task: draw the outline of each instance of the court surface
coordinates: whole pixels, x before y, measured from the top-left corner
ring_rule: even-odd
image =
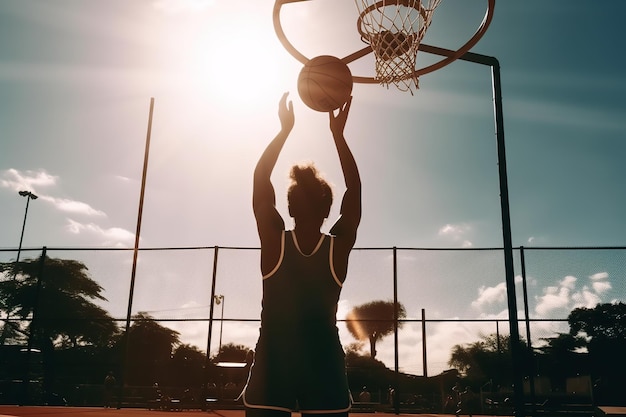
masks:
[[[166,417],[170,415],[173,417],[198,417],[202,416],[217,417],[244,417],[244,410],[217,410],[206,412],[197,410],[189,411],[171,411],[173,412],[131,408],[121,409],[113,409],[90,407],[66,407],[10,406],[0,405],[0,417],[10,416],[11,417],[54,417],[58,416],[79,417]],[[391,417],[396,414],[381,413],[355,413],[351,414],[360,417]],[[448,416],[439,414],[400,414],[405,416],[444,417]],[[293,413],[294,417],[300,416],[300,413]]]

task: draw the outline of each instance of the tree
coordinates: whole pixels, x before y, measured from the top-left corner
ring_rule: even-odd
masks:
[[[238,362],[242,363],[247,362],[251,353],[251,349],[245,346],[232,343],[228,343],[221,346],[220,350],[216,356],[212,358],[214,361],[227,362]]]
[[[586,346],[586,340],[581,336],[577,336],[566,333],[557,333],[557,336],[552,338],[541,338],[541,340],[545,341],[546,345],[537,348],[536,350],[543,354],[557,357],[574,352],[580,348]]]
[[[35,343],[55,344],[59,346],[100,345],[107,345],[118,331],[115,321],[106,311],[94,303],[95,300],[107,301],[101,294],[103,288],[89,276],[87,267],[79,261],[45,257],[43,259],[30,259],[15,263],[0,263],[0,272],[2,276],[0,283],[0,306],[6,315],[23,319],[37,319],[25,328],[15,325],[11,328],[4,327],[2,343],[9,337],[20,339],[33,335]]]
[[[572,311],[568,317],[568,322],[570,326],[570,334],[575,336],[582,332],[590,338],[590,346],[597,342],[607,342],[622,341],[626,340],[626,304],[621,302],[612,304],[614,303],[599,304],[593,308],[577,308]]]
[[[144,312],[140,312],[132,317],[133,322],[129,329],[127,337],[121,336],[118,345],[121,349],[120,354],[125,356],[126,383],[133,385],[151,385],[155,382],[162,382],[168,378],[169,363],[175,347],[180,344],[179,332],[161,325],[152,316]],[[123,342],[127,343],[126,347]]]
[[[568,317],[568,322],[570,326],[570,335],[586,337],[587,342],[586,347],[588,351],[598,390],[595,396],[606,404],[619,405],[624,405],[623,394],[620,389],[623,385],[623,376],[626,372],[626,358],[624,354],[626,350],[626,303],[613,303],[599,304],[592,308],[575,308]]]
[[[509,385],[512,381],[512,361],[510,344],[511,340],[509,335],[503,335],[491,334],[486,336],[482,336],[482,340],[470,344],[460,345],[455,345],[452,349],[451,356],[448,364],[457,369],[474,385],[478,385],[483,382],[490,379],[497,385]],[[519,341],[522,346],[524,341]],[[519,348],[526,349],[524,346]]]
[[[62,348],[84,346],[107,346],[119,330],[114,320],[106,311],[94,303],[95,300],[107,301],[101,294],[103,288],[89,276],[87,267],[80,261],[52,258],[43,255],[38,259],[28,259],[20,262],[0,263],[0,306],[7,316],[20,318],[24,323],[13,321],[4,325],[2,335],[2,345],[7,340],[22,343],[27,339],[30,346],[39,348],[42,354],[43,364],[43,387],[45,392],[51,393],[54,388],[55,376],[55,348]],[[30,372],[29,368],[25,366],[24,372]]]
[[[394,331],[394,322],[397,308],[397,316],[398,320],[406,318],[406,308],[400,303],[396,304],[392,301],[381,301],[373,301],[353,308],[346,317],[346,325],[351,334],[358,340],[369,340],[370,344],[370,355],[373,360],[376,356],[376,342],[380,340]],[[402,327],[403,322],[399,321],[398,328]]]
[[[170,385],[185,387],[198,387],[202,385],[205,377],[206,357],[205,353],[196,347],[188,344],[181,344],[175,348],[171,358],[170,365],[171,369],[170,374],[171,380]]]

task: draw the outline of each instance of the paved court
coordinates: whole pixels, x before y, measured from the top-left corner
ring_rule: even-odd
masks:
[[[200,417],[204,416],[211,417],[244,417],[244,410],[216,410],[207,412],[198,410],[192,411],[159,411],[129,408],[125,409],[110,409],[91,407],[49,407],[27,406],[23,407],[15,406],[6,406],[0,405],[0,417],[10,416],[11,417],[54,417],[58,416],[79,417],[170,417]],[[387,417],[395,416],[395,414],[379,413],[356,413],[352,415],[359,417]],[[407,416],[440,417],[447,417],[446,415],[424,414],[403,414]],[[301,416],[297,412],[293,416]]]

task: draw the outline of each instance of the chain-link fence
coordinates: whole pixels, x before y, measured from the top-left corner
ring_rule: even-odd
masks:
[[[19,269],[15,264],[16,250],[0,250],[0,264],[5,265],[2,280],[2,365],[0,372],[0,400],[4,402],[68,402],[78,405],[99,405],[108,398],[103,381],[110,371],[116,379],[115,397],[127,404],[149,406],[157,399],[170,398],[168,404],[205,407],[207,399],[237,406],[237,396],[245,383],[249,361],[245,353],[255,348],[261,308],[261,285],[258,248],[222,247],[140,248],[133,275],[133,249],[109,248],[22,248]],[[455,383],[460,381],[473,391],[479,409],[505,410],[514,379],[509,337],[511,326],[517,326],[524,349],[524,387],[533,405],[549,398],[577,395],[581,401],[593,402],[602,382],[589,363],[588,345],[566,337],[570,332],[568,318],[574,310],[626,300],[626,247],[609,248],[514,248],[517,324],[510,321],[502,249],[357,248],[353,251],[337,314],[339,333],[347,353],[350,385],[357,408],[372,409],[395,407],[408,411],[445,412]],[[346,324],[359,308],[375,300],[403,308],[379,320],[387,324],[375,334],[358,335]],[[58,260],[78,262],[96,286],[67,275],[73,266]],[[605,357],[607,367],[624,359]],[[562,345],[568,341],[579,345]]]

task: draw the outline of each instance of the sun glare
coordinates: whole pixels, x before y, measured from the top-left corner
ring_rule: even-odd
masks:
[[[280,92],[287,90],[297,77],[298,67],[289,62],[294,60],[281,48],[273,33],[265,27],[263,31],[251,21],[246,24],[239,23],[240,28],[234,28],[224,24],[212,27],[203,37],[198,39],[191,53],[189,65],[189,82],[195,85],[197,93],[205,96],[212,101],[216,101],[225,106],[255,106],[267,102],[267,97],[278,97]]]

